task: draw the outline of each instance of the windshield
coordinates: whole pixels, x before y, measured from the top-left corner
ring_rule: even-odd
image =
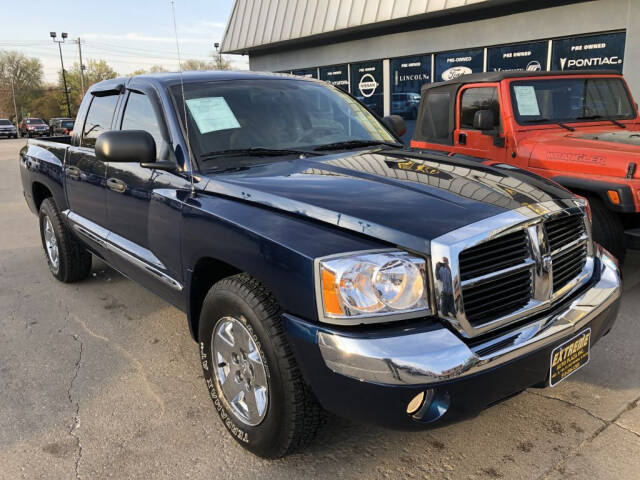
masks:
[[[517,122],[522,125],[568,122],[596,121],[606,119],[631,119],[635,117],[635,112],[624,84],[620,78],[604,78],[590,77],[586,78],[540,79],[516,81],[511,83],[511,92],[514,114]]]
[[[358,140],[388,142],[397,142],[388,131],[374,116],[347,94],[332,86],[314,82],[277,78],[193,83],[184,85],[190,142],[194,154],[200,159],[212,152],[247,149],[306,150],[323,145]],[[182,113],[182,93],[179,85],[170,89]],[[181,122],[184,115],[179,115]]]
[[[27,122],[27,124],[44,124],[44,122],[40,119],[28,119]]]
[[[62,121],[61,123],[61,127],[63,128],[72,129],[74,126],[74,121]]]
[[[0,119],[0,125],[12,125],[12,123],[8,120],[4,119]]]

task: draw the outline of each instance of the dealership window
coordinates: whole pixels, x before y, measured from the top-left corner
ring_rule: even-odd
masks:
[[[409,144],[414,132],[417,114],[419,108],[420,98],[420,90],[423,85],[431,82],[431,55],[424,55],[420,56],[404,57],[390,60],[391,84],[391,114],[398,115],[404,119],[407,127],[407,132],[402,138],[405,144]]]
[[[360,102],[380,116],[384,115],[382,60],[350,64],[351,71],[350,75],[351,83],[351,92]]]
[[[479,87],[475,88],[470,88],[463,91],[461,99],[460,114],[460,129],[474,129],[473,124],[475,113],[480,110],[492,110],[494,117],[494,126],[499,128],[500,122],[500,114],[498,97],[497,92],[497,88],[493,87]]]
[[[349,84],[348,65],[344,64],[343,65],[339,65],[320,67],[319,69],[320,79],[344,91],[349,92]]]

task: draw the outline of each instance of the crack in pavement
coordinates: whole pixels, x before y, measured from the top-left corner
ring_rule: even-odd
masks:
[[[159,405],[161,409],[160,413],[160,417],[164,416],[165,412],[165,405],[164,401],[158,393],[153,389],[153,384],[148,378],[144,370],[144,367],[141,362],[119,344],[112,341],[107,337],[93,332],[82,319],[70,313],[69,316],[71,318],[81,325],[84,330],[91,336],[97,339],[101,340],[110,345],[120,353],[124,357],[135,366],[144,381],[143,383],[147,391],[150,395]]]
[[[586,413],[592,417],[604,423],[593,432],[594,433],[578,444],[577,447],[568,452],[565,456],[540,475],[538,479],[546,478],[549,474],[555,470],[559,470],[569,459],[581,449],[584,445],[593,441],[603,432],[609,427],[613,425],[636,435],[640,438],[640,435],[620,425],[617,422],[623,414],[638,407],[640,401],[640,397],[633,400],[628,403],[623,410],[618,413],[612,420],[604,420],[589,411],[585,408],[564,399],[553,397],[527,391],[529,393],[545,398],[559,401],[572,407],[574,407]]]
[[[70,383],[69,388],[67,392],[69,401],[75,409],[73,417],[73,421],[69,431],[69,435],[76,439],[77,455],[75,459],[75,479],[80,480],[79,471],[79,466],[82,456],[83,450],[80,438],[76,433],[80,425],[79,413],[80,409],[79,400],[73,401],[72,391],[74,383],[78,376],[83,356],[84,345],[80,337],[76,334],[72,334],[73,339],[80,344],[78,359],[75,364],[75,371]]]

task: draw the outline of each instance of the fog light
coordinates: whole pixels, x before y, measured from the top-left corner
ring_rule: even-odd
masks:
[[[410,401],[407,407],[407,413],[411,415],[418,411],[424,402],[425,394],[424,392],[420,392]]]

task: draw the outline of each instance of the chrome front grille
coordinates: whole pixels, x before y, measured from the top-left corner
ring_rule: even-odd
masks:
[[[526,260],[530,257],[528,237],[526,230],[520,230],[486,242],[463,251],[459,256],[460,277],[463,282],[462,295],[467,319],[473,326],[516,311],[527,305],[531,297],[532,276]],[[525,271],[516,267],[523,266]]]
[[[544,222],[547,238],[550,246],[553,269],[553,291],[557,293],[582,271],[586,263],[587,257],[587,235],[584,221],[581,215],[567,215]]]
[[[532,276],[530,268],[501,275],[483,283],[463,288],[462,293],[467,320],[474,326],[479,325],[516,311],[526,306],[530,302],[532,291]]]
[[[585,235],[585,225],[582,215],[565,215],[557,218],[553,218],[548,220],[544,223],[547,237],[551,251],[553,252],[578,240]]]
[[[544,311],[576,289],[590,278],[593,267],[593,251],[589,240],[590,230],[586,221],[584,205],[578,200],[565,200],[564,205],[554,202],[524,207],[446,234],[432,242],[432,261],[440,317],[446,319],[465,336],[474,337]],[[437,274],[442,265],[450,265],[453,285],[446,289],[439,279],[449,277]]]
[[[459,258],[461,279],[464,281],[473,278],[475,278],[511,267],[522,263],[529,255],[528,242],[526,232],[521,230],[495,239],[463,251]]]

